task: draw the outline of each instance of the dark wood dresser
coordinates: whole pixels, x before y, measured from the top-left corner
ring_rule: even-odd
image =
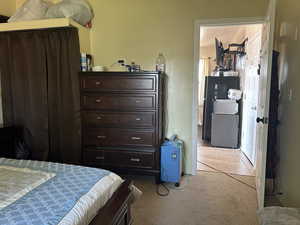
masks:
[[[118,173],[154,175],[159,182],[160,175],[160,146],[164,139],[163,124],[164,109],[163,104],[164,88],[164,75],[153,72],[130,73],[126,72],[80,72],[81,104],[83,151],[83,161],[84,165],[109,169]]]

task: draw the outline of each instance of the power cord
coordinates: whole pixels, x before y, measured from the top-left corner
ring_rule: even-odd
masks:
[[[200,163],[210,168],[211,169],[212,169],[217,172],[221,173],[227,176],[240,183],[254,190],[256,190],[256,187],[254,187],[251,185],[250,185],[243,181],[236,178],[232,175],[229,173],[224,172],[212,166],[202,162],[198,160],[197,159],[198,163]]]
[[[172,183],[166,183],[158,184],[157,186],[156,193],[160,196],[165,197],[169,195],[171,190],[180,191],[184,191],[186,186],[189,182],[190,176],[183,176],[185,177],[181,179],[180,187],[179,185],[178,187]],[[163,189],[166,191],[164,193],[160,191]]]
[[[164,197],[168,196],[170,192],[170,190],[166,185],[162,183],[163,184],[158,184],[156,190],[156,192],[159,196]],[[162,187],[166,190],[165,191],[164,193],[160,192],[160,187]]]
[[[182,188],[182,184],[180,187],[176,187],[168,186],[167,184],[163,183],[157,185],[156,190],[157,195],[162,196],[160,197],[165,197],[169,196],[170,192],[170,189],[175,190],[184,190],[184,188]],[[202,164],[219,173],[221,173],[240,183],[256,191],[256,187],[253,186],[248,184],[245,182],[239,179],[238,179],[231,174],[229,173],[224,172],[212,166],[202,162],[198,160],[197,161],[197,162]],[[161,190],[164,189],[164,191]]]

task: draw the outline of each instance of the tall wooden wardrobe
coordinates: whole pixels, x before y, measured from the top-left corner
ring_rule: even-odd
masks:
[[[79,164],[81,160],[81,142],[80,133],[81,129],[80,116],[80,101],[78,79],[78,73],[80,69],[80,54],[78,32],[76,28],[61,28],[38,30],[0,32],[0,56],[1,54],[0,66],[3,107],[4,126],[14,126],[23,127],[28,135],[24,138],[31,150],[31,159],[38,160],[46,160],[58,162]]]

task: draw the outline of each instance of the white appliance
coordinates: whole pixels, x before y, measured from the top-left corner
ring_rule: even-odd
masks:
[[[235,149],[239,147],[239,105],[236,100],[224,99],[219,99],[214,102],[214,110],[212,116],[212,125],[211,142],[212,146],[218,147],[229,148],[235,148]]]
[[[239,115],[234,115],[216,114],[212,114],[212,128],[211,145],[215,147],[230,148],[237,149],[239,146]]]
[[[217,99],[214,103],[214,114],[218,114],[233,115],[238,113],[239,111],[239,105],[235,100],[225,99]]]
[[[242,91],[240,90],[233,89],[229,89],[228,94],[228,98],[232,100],[236,100],[236,101],[241,99],[242,97]]]

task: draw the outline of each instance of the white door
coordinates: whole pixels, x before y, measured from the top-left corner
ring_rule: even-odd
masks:
[[[257,165],[256,172],[256,183],[258,199],[258,205],[259,209],[263,208],[264,206],[265,184],[266,166],[267,150],[268,122],[270,95],[271,77],[272,61],[272,57],[274,38],[275,21],[276,9],[276,0],[270,0],[269,6],[265,22],[263,26],[262,37],[261,62],[261,72],[259,78],[259,89],[257,115],[261,122],[257,123],[256,132]]]
[[[200,59],[199,66],[199,88],[198,105],[198,122],[201,127],[203,124],[203,118],[204,100],[204,96],[205,82],[205,78],[208,74],[209,68],[208,70],[209,63],[208,59]]]
[[[242,128],[243,126],[242,133],[242,144],[241,149],[247,157],[251,163],[255,166],[256,150],[255,152],[256,125],[258,97],[258,81],[257,66],[250,65],[246,69],[246,70],[245,91],[243,98],[244,105],[243,106],[243,121]]]

